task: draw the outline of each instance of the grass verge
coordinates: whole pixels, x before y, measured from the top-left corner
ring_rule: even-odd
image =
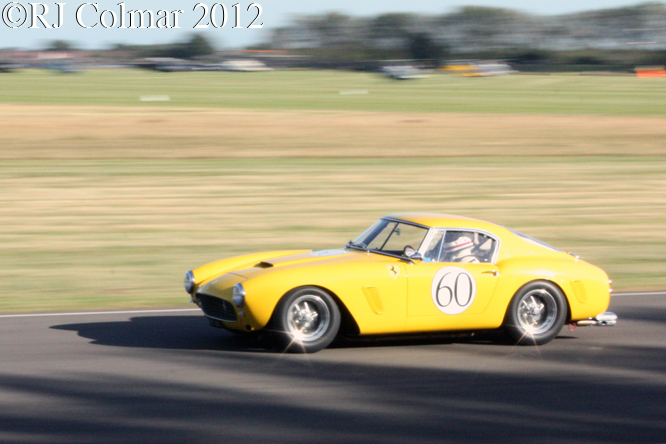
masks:
[[[401,211],[430,211],[455,213],[488,220],[513,227],[580,256],[604,268],[615,281],[616,290],[666,288],[663,260],[666,238],[663,228],[666,211],[666,159],[661,157],[489,158],[474,159],[440,158],[408,159],[275,159],[3,161],[0,171],[0,218],[3,253],[0,260],[0,311],[26,311],[183,306],[189,299],[180,286],[183,273],[188,269],[216,259],[242,253],[287,248],[319,248],[340,247],[385,213]]]
[[[32,70],[0,75],[0,103],[43,105],[70,105],[149,108],[167,105],[174,108],[214,108],[237,109],[355,111],[429,113],[493,113],[585,115],[666,116],[666,96],[665,79],[641,79],[631,76],[529,75],[502,76],[485,78],[466,78],[439,74],[413,81],[394,81],[375,73],[356,73],[337,71],[279,71],[248,73],[216,72],[191,72],[167,73],[130,69],[98,69],[74,74],[62,74],[41,70]],[[153,101],[155,97],[168,98],[169,102]]]

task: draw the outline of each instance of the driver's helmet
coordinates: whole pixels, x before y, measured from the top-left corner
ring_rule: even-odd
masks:
[[[466,233],[457,233],[447,233],[446,239],[448,242],[443,243],[442,250],[445,263],[446,262],[452,262],[475,263],[479,262],[477,258],[472,253],[474,245],[472,238]]]

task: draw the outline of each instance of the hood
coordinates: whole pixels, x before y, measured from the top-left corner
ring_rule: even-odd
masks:
[[[296,265],[303,266],[307,266],[314,263],[319,264],[323,262],[337,262],[353,257],[357,257],[357,252],[340,249],[334,249],[332,250],[321,250],[269,259],[259,262],[252,268],[242,270],[232,271],[231,273],[247,278],[250,278],[264,272],[277,269]]]

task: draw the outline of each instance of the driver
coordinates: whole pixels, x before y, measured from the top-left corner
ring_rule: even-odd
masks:
[[[446,235],[445,242],[442,247],[443,262],[477,263],[480,261],[473,255],[474,242],[470,234],[462,232],[447,232]]]

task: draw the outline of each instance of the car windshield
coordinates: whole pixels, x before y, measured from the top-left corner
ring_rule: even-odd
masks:
[[[411,247],[415,250],[418,251],[429,229],[423,227],[386,219],[381,219],[367,230],[363,234],[352,242],[355,246],[396,255],[402,255],[406,247]]]

